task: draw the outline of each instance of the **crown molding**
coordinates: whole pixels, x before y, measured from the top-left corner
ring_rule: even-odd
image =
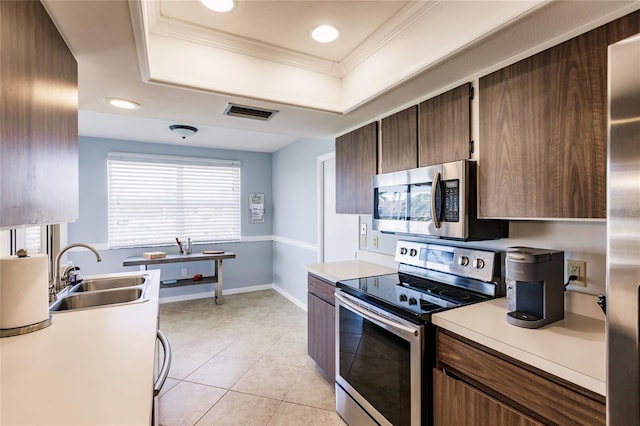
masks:
[[[398,11],[376,31],[370,35],[367,39],[341,60],[342,72],[343,77],[347,75],[354,69],[372,55],[378,51],[401,34],[418,20],[443,2],[443,0],[436,0],[427,2],[418,2],[410,1]]]
[[[250,38],[227,33],[163,15],[158,1],[141,0],[144,5],[144,13],[146,17],[146,29],[148,33],[195,43],[243,55],[270,61],[298,68],[321,73],[338,78],[342,78],[348,74],[356,67],[395,38],[430,10],[439,5],[443,0],[424,2],[409,2],[398,11],[369,37],[341,60],[337,61],[330,60],[288,49]]]
[[[338,78],[342,78],[340,62],[325,59],[281,47],[246,37],[231,34],[162,15],[159,7],[148,7],[146,12],[155,16],[147,20],[156,24],[148,26],[148,32],[154,34],[199,44],[239,54],[325,74]]]

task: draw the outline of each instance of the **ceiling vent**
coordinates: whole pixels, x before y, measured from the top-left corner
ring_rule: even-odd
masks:
[[[236,104],[228,103],[223,113],[225,115],[243,118],[252,119],[263,121],[269,121],[279,111],[274,110],[252,107],[241,105]]]

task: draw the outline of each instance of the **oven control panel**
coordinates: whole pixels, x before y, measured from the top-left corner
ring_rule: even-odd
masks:
[[[411,241],[401,241],[397,242],[395,258],[396,262],[432,270],[480,280],[489,282],[494,280],[495,270],[499,271],[500,253],[494,251],[442,245]]]

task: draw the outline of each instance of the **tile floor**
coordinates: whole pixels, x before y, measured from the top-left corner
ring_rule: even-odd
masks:
[[[160,327],[170,340],[173,351],[173,360],[169,375],[160,396],[160,423],[165,426],[182,425],[301,425],[342,426],[346,425],[336,413],[334,389],[323,377],[307,353],[306,313],[273,290],[262,291],[225,296],[223,305],[216,305],[213,299],[201,299],[160,305]]]

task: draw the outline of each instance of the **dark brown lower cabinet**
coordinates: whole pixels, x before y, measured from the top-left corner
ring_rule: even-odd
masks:
[[[308,354],[327,375],[332,382],[335,378],[335,301],[334,297],[335,285],[332,283],[321,279],[309,273],[308,280]]]
[[[477,425],[582,425],[587,426],[606,425],[605,397],[466,339],[447,331],[437,330],[437,363],[434,372],[434,426]]]
[[[486,395],[461,381],[447,376],[442,370],[434,369],[434,425],[449,426],[480,426],[493,425],[524,426],[543,425],[538,422]]]

